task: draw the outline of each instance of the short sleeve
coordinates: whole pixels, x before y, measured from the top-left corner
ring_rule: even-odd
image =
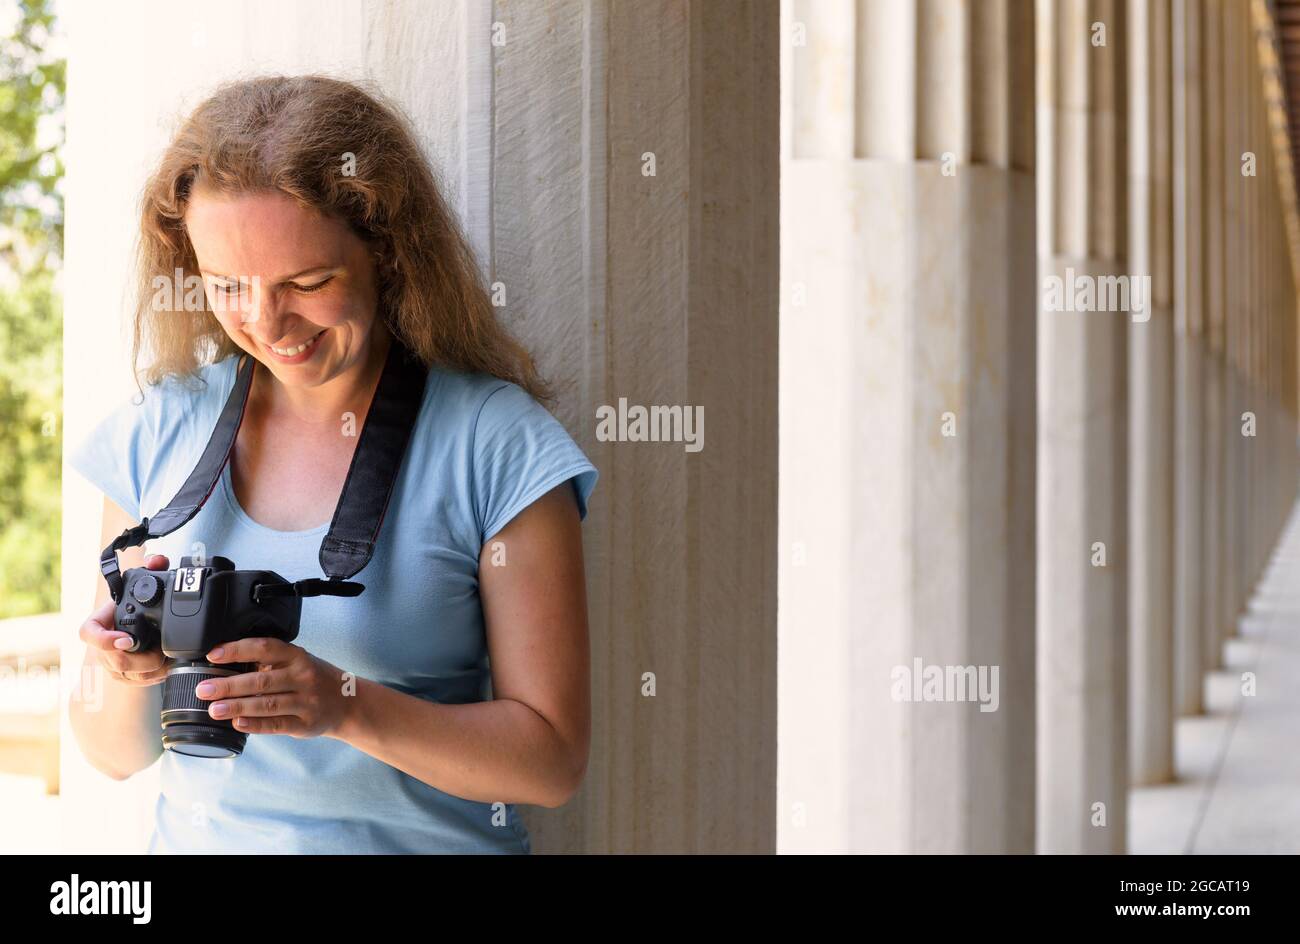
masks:
[[[149,420],[153,405],[148,398],[135,394],[120,404],[98,423],[69,453],[68,462],[70,466],[130,515],[141,518],[142,464],[152,452],[153,425]]]
[[[526,507],[560,484],[572,479],[581,519],[586,517],[588,499],[596,484],[598,472],[561,424],[540,404],[516,384],[504,382],[489,393],[479,410],[475,427],[473,451],[473,483],[476,510],[484,544]]]

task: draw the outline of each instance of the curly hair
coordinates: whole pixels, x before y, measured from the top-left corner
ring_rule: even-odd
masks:
[[[197,310],[172,310],[155,302],[155,279],[180,276],[184,285],[198,275],[197,261],[183,220],[195,184],[226,194],[281,192],[307,207],[344,222],[373,248],[381,316],[389,330],[427,365],[467,372],[481,372],[515,383],[540,400],[551,399],[529,352],[499,323],[473,253],[404,115],[376,92],[324,75],[258,77],[224,84],[191,112],[164,152],[143,190],[131,362],[151,386],[170,376],[189,378],[201,366],[240,352],[213,315],[205,297]]]

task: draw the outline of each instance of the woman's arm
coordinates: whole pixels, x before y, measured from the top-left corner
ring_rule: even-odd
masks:
[[[493,684],[493,701],[461,705],[438,705],[368,682],[361,682],[352,712],[335,736],[403,771],[454,795],[487,802],[517,802],[558,808],[575,794],[585,774],[590,738],[589,643],[580,521],[571,483],[565,482],[519,514],[485,546],[480,557],[479,576]]]
[[[114,628],[114,608],[106,584],[100,580],[93,613],[80,627],[80,635],[87,646],[81,674],[73,688],[69,703],[70,725],[85,758],[99,771],[115,779],[123,779],[153,763],[161,753],[160,719],[161,705],[161,683],[165,677],[165,662],[160,652],[132,654],[117,651],[114,641],[128,637]],[[104,500],[101,541],[104,546],[138,522],[109,499]],[[145,565],[143,550],[132,548],[120,553],[121,571]],[[114,669],[141,673],[137,682],[123,682],[105,670],[105,659]],[[154,569],[166,569],[166,559],[156,555],[149,562]]]
[[[354,695],[345,695],[341,671],[297,647],[276,640],[251,639],[225,645],[213,662],[259,662],[264,670],[216,683],[207,695],[214,716],[232,717],[241,731],[334,737],[449,794],[477,801],[560,807],[575,794],[585,774],[590,738],[589,649],[580,521],[572,486],[566,482],[526,508],[482,549],[479,574],[493,684],[493,701],[456,705],[435,704],[365,679],[356,680]],[[228,704],[233,713],[219,714],[217,704]]]

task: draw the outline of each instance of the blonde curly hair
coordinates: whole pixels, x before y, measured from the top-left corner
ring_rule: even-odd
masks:
[[[373,248],[381,317],[391,332],[427,365],[468,372],[482,372],[517,384],[541,401],[551,398],[530,354],[497,320],[477,262],[404,116],[379,96],[352,83],[319,75],[262,77],[226,83],[194,109],[165,150],[142,195],[132,352],[136,373],[153,386],[169,376],[188,378],[202,365],[239,353],[204,299],[200,310],[173,310],[156,304],[156,278],[198,277],[198,265],[183,220],[195,183],[225,194],[280,192],[313,209],[342,221]],[[356,159],[344,174],[345,154]]]

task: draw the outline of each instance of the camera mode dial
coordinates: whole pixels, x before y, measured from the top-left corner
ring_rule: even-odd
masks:
[[[131,584],[130,593],[133,599],[144,606],[153,606],[161,599],[164,589],[164,585],[160,578],[151,574],[141,574]]]

